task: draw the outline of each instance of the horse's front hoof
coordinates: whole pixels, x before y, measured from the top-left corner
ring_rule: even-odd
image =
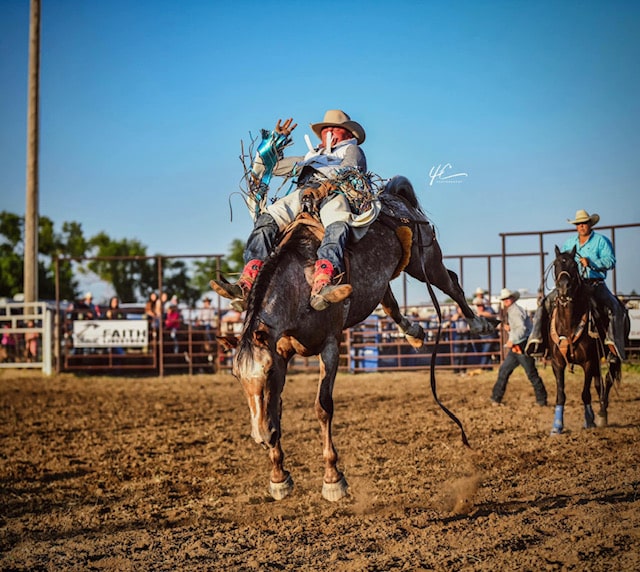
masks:
[[[322,495],[325,499],[329,501],[334,502],[338,501],[347,495],[348,484],[346,480],[343,475],[338,482],[334,483],[327,483],[323,482]]]
[[[605,412],[605,414],[597,414],[595,417],[595,426],[599,428],[607,427],[608,425],[608,416]]]
[[[275,483],[270,481],[269,486],[269,490],[272,497],[276,500],[281,500],[287,497],[293,490],[294,484],[293,480],[288,473],[286,480],[280,483]]]
[[[555,436],[560,435],[563,433],[563,428],[554,426],[551,431],[550,434],[551,436]]]

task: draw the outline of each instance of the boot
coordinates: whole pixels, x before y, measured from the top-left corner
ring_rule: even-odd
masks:
[[[617,361],[624,359],[624,357],[621,353],[618,346],[615,341],[615,331],[614,320],[612,316],[610,316],[609,324],[605,338],[604,344],[608,349],[607,361],[610,363],[614,363]]]
[[[544,342],[543,327],[544,318],[543,313],[547,310],[542,303],[536,311],[533,319],[532,330],[528,338],[525,348],[525,354],[532,357],[543,357],[546,350]]]
[[[224,279],[210,281],[210,285],[215,292],[221,296],[231,300],[231,305],[236,311],[243,312],[246,308],[246,300],[256,278],[263,264],[261,260],[255,259],[248,262],[245,266],[238,281],[234,284],[229,282]]]
[[[346,284],[342,285],[333,285],[332,281],[334,274],[334,268],[331,262],[325,259],[321,259],[316,261],[313,278],[310,302],[312,308],[318,311],[325,310],[332,303],[340,302],[351,295],[352,289],[351,285]]]

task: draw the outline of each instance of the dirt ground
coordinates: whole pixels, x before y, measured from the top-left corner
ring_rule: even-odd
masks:
[[[612,392],[608,429],[582,430],[581,374],[569,375],[564,435],[550,437],[554,407],[536,407],[530,385],[520,369],[512,375],[503,406],[494,408],[488,401],[496,371],[462,377],[445,371],[436,373],[440,398],[463,422],[473,450],[463,447],[458,429],[436,405],[430,391],[428,372],[340,375],[336,383],[334,437],[351,495],[335,504],[321,498],[322,464],[318,425],[313,412],[315,375],[298,374],[289,378],[284,395],[283,444],[295,486],[294,495],[276,503],[268,494],[268,456],[249,436],[249,413],[238,383],[229,375],[143,379],[63,376],[51,378],[0,371],[0,570],[330,570],[348,571],[427,570],[640,570],[640,373],[626,371],[621,385]],[[556,387],[550,369],[540,369],[553,401]]]

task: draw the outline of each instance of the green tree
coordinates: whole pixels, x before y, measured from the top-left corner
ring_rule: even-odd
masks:
[[[21,217],[12,213],[1,211],[0,217],[0,296],[7,297],[12,297],[23,290],[23,257],[22,232],[23,222]]]
[[[188,304],[193,307],[196,301],[201,297],[201,291],[193,285],[193,277],[186,263],[182,260],[177,260],[169,258],[163,260],[163,290],[171,296],[176,295],[180,301]]]
[[[42,299],[55,299],[55,257],[71,254],[77,256],[83,256],[86,250],[86,246],[81,227],[78,223],[64,223],[62,234],[57,234],[52,220],[45,216],[40,216],[39,224],[38,249],[39,253],[38,268],[38,296]],[[0,295],[10,297],[23,291],[24,257],[24,217],[3,210],[0,214]],[[70,261],[61,262],[59,282],[61,297],[72,298],[76,296],[78,287]]]
[[[193,285],[200,293],[200,295],[210,293],[211,289],[209,284],[211,280],[216,278],[218,265],[216,258],[208,258],[208,259],[194,262],[195,271],[194,272]],[[244,265],[243,256],[245,248],[245,243],[239,239],[234,239],[229,248],[229,256],[220,258],[220,271],[224,276],[233,277],[239,275]]]
[[[101,260],[91,260],[87,265],[88,269],[113,286],[117,296],[124,302],[143,301],[148,291],[153,288],[156,281],[153,262],[147,259],[146,246],[134,239],[113,240],[103,231],[91,238],[88,243],[94,257],[105,259]]]

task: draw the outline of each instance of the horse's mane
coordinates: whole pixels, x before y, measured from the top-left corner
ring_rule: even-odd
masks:
[[[291,236],[274,250],[265,261],[248,296],[245,324],[245,332],[253,330],[265,297],[277,269],[286,257],[294,256],[311,263],[315,260],[318,241],[306,225],[299,225],[292,232]]]

